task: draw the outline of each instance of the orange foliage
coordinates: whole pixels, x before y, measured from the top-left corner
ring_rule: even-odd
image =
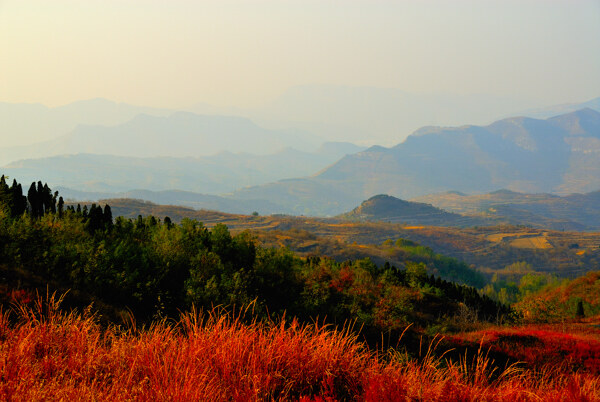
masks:
[[[599,400],[600,382],[597,376],[586,374],[530,374],[509,369],[498,376],[492,376],[488,359],[481,353],[472,364],[443,362],[432,354],[432,347],[421,360],[407,360],[396,352],[384,355],[371,352],[348,331],[337,331],[317,325],[300,325],[296,322],[258,323],[243,324],[237,317],[213,313],[204,318],[195,313],[185,314],[177,324],[160,322],[147,329],[137,329],[133,323],[128,329],[100,327],[89,313],[81,315],[60,313],[55,302],[51,300],[46,304],[38,301],[34,310],[21,307],[14,322],[6,313],[0,315],[0,400],[234,400],[238,401],[269,400],[331,401],[342,400],[381,401],[426,400],[454,401],[463,400]]]

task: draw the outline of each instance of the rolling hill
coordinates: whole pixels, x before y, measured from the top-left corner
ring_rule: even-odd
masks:
[[[454,213],[444,211],[429,204],[418,202],[405,201],[388,195],[377,195],[361,203],[358,207],[347,213],[340,215],[340,218],[352,221],[380,221],[394,223],[401,223],[417,225],[440,226],[471,226],[487,224],[490,225],[494,223],[490,220],[487,221],[483,218],[479,218],[464,216]]]

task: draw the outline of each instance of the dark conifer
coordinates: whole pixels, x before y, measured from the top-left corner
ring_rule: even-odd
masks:
[[[104,208],[103,219],[106,227],[110,228],[113,224],[113,220],[111,207],[107,204],[106,204]]]
[[[38,203],[39,205],[38,196],[38,195],[35,182],[33,182],[29,188],[27,197],[28,199],[31,217],[36,218],[40,216],[38,214],[39,210]]]
[[[63,216],[64,201],[62,196],[60,196],[58,200],[58,214],[59,218],[62,218]]]
[[[6,183],[5,177],[3,174],[0,178],[0,210],[4,210],[7,214],[11,215],[12,209],[12,198],[10,189]]]

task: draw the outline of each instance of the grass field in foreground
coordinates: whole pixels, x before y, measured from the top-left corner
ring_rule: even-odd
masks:
[[[435,344],[423,352],[421,359],[411,359],[401,353],[369,350],[348,331],[338,331],[317,325],[299,325],[294,320],[268,323],[243,324],[239,318],[214,312],[203,317],[193,312],[184,314],[178,322],[158,322],[146,329],[136,328],[133,319],[128,328],[100,326],[92,314],[61,313],[57,301],[34,301],[33,307],[17,306],[12,313],[4,312],[0,317],[0,400],[280,400],[325,401],[347,400],[386,401],[417,400],[498,400],[600,400],[600,376],[584,371],[570,372],[549,364],[529,370],[513,365],[498,373],[483,349],[472,361],[447,362],[443,357],[434,357]]]

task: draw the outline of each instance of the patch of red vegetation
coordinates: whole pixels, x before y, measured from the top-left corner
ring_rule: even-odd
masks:
[[[544,375],[510,370],[493,377],[486,357],[481,355],[472,363],[447,363],[429,353],[420,360],[410,360],[395,352],[380,354],[370,351],[350,333],[316,325],[299,325],[296,321],[273,323],[243,323],[235,317],[213,313],[204,318],[194,313],[185,314],[178,323],[159,322],[147,329],[137,329],[133,323],[129,329],[100,327],[93,316],[60,313],[52,300],[45,304],[37,300],[33,308],[18,308],[16,320],[10,321],[7,313],[0,314],[0,400],[172,400],[251,401],[274,400],[329,401],[349,400],[380,401],[429,400],[435,401],[576,400],[600,400],[600,377],[591,374],[548,372]]]
[[[459,335],[450,339],[460,344],[465,342],[480,343],[482,348],[503,354],[515,360],[523,362],[532,367],[537,368],[552,366],[563,372],[585,372],[600,376],[600,328],[596,328],[588,323],[569,323],[571,324],[535,325],[517,328],[500,328]]]

